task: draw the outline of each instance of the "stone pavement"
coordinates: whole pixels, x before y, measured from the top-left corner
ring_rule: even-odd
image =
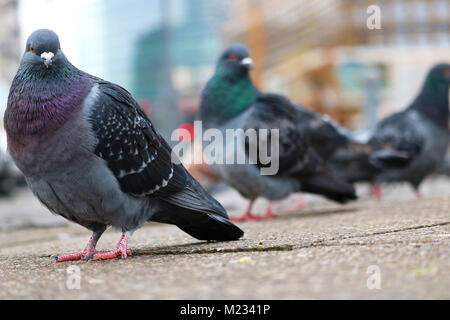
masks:
[[[137,231],[130,242],[133,255],[124,260],[54,263],[51,255],[78,251],[83,248],[90,235],[87,230],[72,224],[47,227],[22,228],[0,232],[0,299],[7,299],[222,299],[348,299],[406,299],[431,298],[450,299],[450,181],[440,179],[425,184],[425,196],[417,200],[408,188],[390,190],[386,201],[378,203],[364,196],[362,200],[344,206],[322,201],[297,213],[285,214],[271,221],[240,223],[241,228],[245,231],[244,239],[238,241],[218,243],[208,243],[197,241],[173,226],[151,223]],[[121,236],[118,231],[108,230],[99,242],[99,249],[112,249]]]

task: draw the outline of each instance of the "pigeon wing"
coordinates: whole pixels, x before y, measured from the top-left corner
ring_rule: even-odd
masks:
[[[268,130],[268,144],[267,149],[270,150],[270,145],[272,137],[271,130],[274,129],[278,130],[279,140],[279,153],[280,175],[307,174],[316,170],[319,163],[319,159],[317,154],[311,146],[311,141],[307,134],[306,128],[300,124],[307,121],[307,120],[297,107],[284,97],[276,94],[261,94],[254,104],[252,110],[247,119],[244,130],[251,129],[256,129],[258,135],[260,129],[264,129]],[[246,139],[246,151],[250,150],[250,143],[258,143]],[[259,158],[259,151],[257,152],[258,158],[256,162],[259,167],[263,166]]]
[[[187,181],[187,173],[181,164],[173,163],[171,157],[171,148],[156,131],[152,123],[129,93],[123,88],[107,81],[98,81],[99,96],[90,118],[98,143],[95,150],[96,155],[104,159],[118,181],[123,192],[139,197],[151,195],[167,197],[184,189]]]
[[[370,141],[370,145],[376,150],[372,153],[372,158],[380,160],[384,162],[403,164],[407,163],[420,153],[423,148],[425,142],[424,133],[421,126],[420,119],[416,111],[406,110],[395,114],[381,121],[377,127],[373,136]]]

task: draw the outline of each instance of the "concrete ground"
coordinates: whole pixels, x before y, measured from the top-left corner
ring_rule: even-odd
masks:
[[[378,203],[364,196],[357,202],[342,206],[311,197],[312,206],[298,212],[280,215],[277,219],[259,222],[247,222],[239,224],[245,232],[243,240],[220,243],[208,243],[197,241],[173,226],[151,223],[138,230],[130,242],[133,255],[124,260],[54,263],[51,255],[78,251],[83,248],[90,235],[87,230],[72,224],[68,224],[42,210],[29,193],[22,193],[11,201],[0,201],[0,225],[4,225],[0,237],[0,299],[254,299],[380,299],[450,299],[450,182],[446,177],[427,181],[423,187],[423,197],[418,200],[406,186],[388,187],[385,202]],[[99,242],[99,249],[109,249],[115,246],[120,236],[119,232],[109,229]],[[229,200],[230,214],[235,215],[245,203],[232,193],[218,195],[218,199]],[[256,211],[263,212],[265,203],[260,203]],[[42,212],[30,218],[35,209]]]

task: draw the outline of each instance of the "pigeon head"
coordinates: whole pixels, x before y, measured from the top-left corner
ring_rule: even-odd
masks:
[[[233,44],[224,50],[219,59],[217,66],[217,68],[225,68],[226,70],[230,70],[237,73],[243,73],[247,74],[249,70],[253,69],[253,60],[249,57],[249,53],[248,49],[245,45],[241,44]]]
[[[47,70],[52,68],[55,65],[61,64],[61,63],[65,58],[61,50],[59,39],[56,33],[47,29],[40,29],[33,32],[29,37],[27,41],[24,55],[22,59],[22,64],[38,69]]]
[[[441,98],[447,102],[448,102],[448,93],[450,82],[450,64],[440,63],[442,64],[437,64],[432,67],[428,73],[426,77],[422,91],[422,93],[430,96],[431,94],[435,98]]]
[[[448,85],[450,84],[450,64],[441,63],[434,66],[429,72],[427,77],[427,81],[445,83]]]
[[[80,106],[92,86],[92,80],[68,61],[61,50],[58,37],[52,30],[40,29],[32,33],[27,40],[25,51],[19,67],[11,85],[7,110],[5,114],[5,127],[9,128],[9,133],[18,137],[45,133],[60,127],[73,111]]]
[[[410,108],[417,110],[426,116],[434,122],[444,128],[448,128],[449,110],[449,99],[448,99],[450,80],[450,64],[441,63],[443,64],[438,64],[432,67],[428,73],[421,91],[412,104]]]
[[[244,45],[240,44],[234,44],[227,47],[219,57],[214,75],[208,82],[202,94],[202,103],[200,109],[200,118],[210,124],[221,124],[236,116],[251,106],[254,102],[258,94],[258,91],[253,84],[248,71],[253,68],[252,60],[249,56],[248,48]]]

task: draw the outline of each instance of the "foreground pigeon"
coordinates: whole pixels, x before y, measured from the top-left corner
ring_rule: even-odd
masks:
[[[250,200],[250,204],[244,215],[237,220],[258,220],[251,212],[252,204],[256,198],[261,197],[271,200],[283,199],[292,193],[301,191],[323,195],[329,199],[342,203],[356,199],[355,191],[351,184],[336,179],[331,172],[326,169],[325,163],[339,148],[347,145],[348,141],[331,122],[327,121],[315,113],[295,105],[282,95],[261,93],[254,86],[249,76],[249,71],[252,67],[252,62],[246,47],[240,44],[235,44],[227,48],[220,57],[214,74],[203,90],[200,111],[200,116],[204,128],[218,128],[226,136],[226,129],[268,129],[279,129],[279,171],[273,175],[261,175],[260,169],[264,167],[262,159],[254,159],[254,165],[248,161],[244,164],[227,164],[213,163],[212,168],[225,182],[239,191],[242,195]],[[247,140],[235,149],[225,148],[230,153],[236,153],[244,149],[250,161],[248,152],[255,143]],[[265,218],[272,218],[270,203]],[[228,148],[230,142],[227,139],[226,143]]]
[[[52,211],[93,231],[93,235],[82,252],[58,257],[57,261],[81,259],[106,259],[129,256],[128,241],[133,232],[148,220],[173,224],[197,239],[204,240],[236,240],[244,234],[240,229],[228,221],[228,217],[223,207],[202,188],[172,156],[171,148],[156,131],[151,122],[130,94],[120,86],[89,75],[74,67],[61,52],[58,36],[50,30],[37,30],[29,37],[21,63],[11,87],[4,120],[8,138],[8,148],[15,162],[26,178],[28,185],[41,202]],[[108,225],[122,229],[123,235],[116,249],[111,251],[99,252],[95,250],[97,242]]]
[[[440,167],[445,157],[449,142],[449,98],[450,64],[438,64],[431,69],[426,77],[424,84],[419,94],[407,108],[380,121],[368,143],[368,150],[364,152],[340,152],[331,162],[335,169],[340,173],[341,177],[351,182],[368,181],[375,183],[400,181],[409,182],[417,192],[422,181]],[[379,198],[382,197],[378,186],[375,193]]]

